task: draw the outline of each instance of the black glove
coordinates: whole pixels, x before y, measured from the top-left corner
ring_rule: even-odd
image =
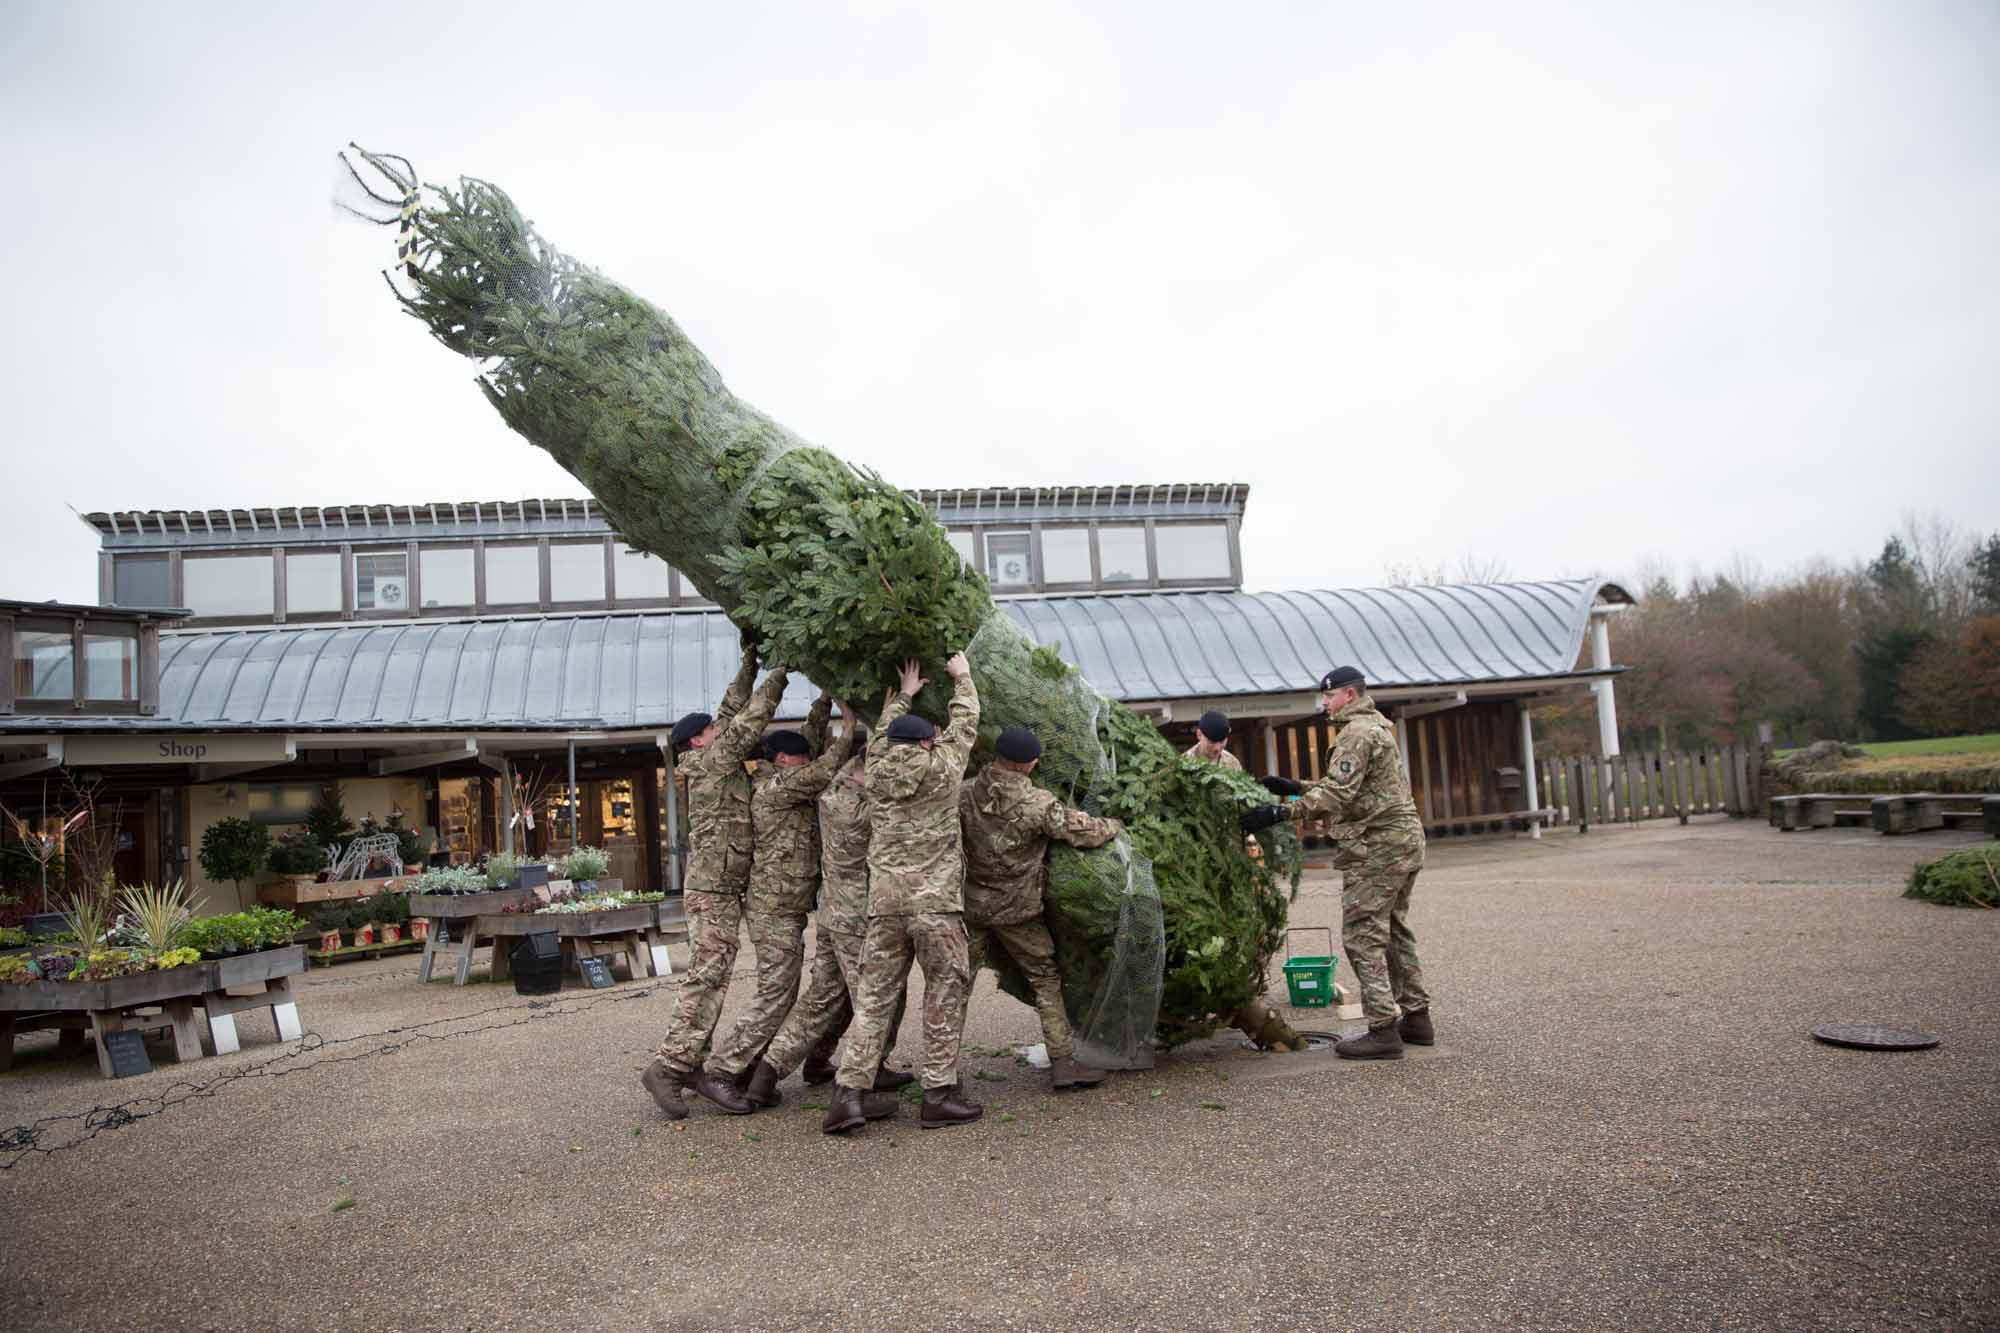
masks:
[[[1263,786],[1273,794],[1287,797],[1303,795],[1304,788],[1302,784],[1294,780],[1277,776],[1268,776],[1260,779]]]
[[[1268,804],[1245,811],[1239,818],[1240,827],[1245,834],[1254,833],[1289,819],[1289,813],[1282,805]]]

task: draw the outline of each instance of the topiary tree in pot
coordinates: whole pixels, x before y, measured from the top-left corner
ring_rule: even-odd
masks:
[[[202,837],[198,858],[204,872],[211,880],[232,882],[236,892],[236,905],[240,910],[244,905],[241,884],[264,870],[270,847],[270,837],[267,829],[251,821],[238,818],[224,818],[209,825]]]

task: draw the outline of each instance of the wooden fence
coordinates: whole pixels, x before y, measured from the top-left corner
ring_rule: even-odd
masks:
[[[1578,825],[1677,817],[1684,823],[1693,814],[1764,815],[1761,783],[1762,755],[1756,747],[1730,746],[1694,752],[1637,751],[1608,758],[1590,756],[1541,758],[1535,763],[1540,807],[1555,810],[1555,823]]]

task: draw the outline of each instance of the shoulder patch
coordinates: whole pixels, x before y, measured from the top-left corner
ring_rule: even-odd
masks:
[[[1334,761],[1334,771],[1338,777],[1345,779],[1353,776],[1358,767],[1356,759],[1350,754],[1342,753]]]

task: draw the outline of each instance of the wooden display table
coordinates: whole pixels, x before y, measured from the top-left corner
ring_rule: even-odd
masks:
[[[425,918],[430,922],[418,974],[420,983],[427,983],[431,978],[435,960],[441,957],[455,960],[455,984],[464,985],[469,976],[474,942],[473,922],[482,915],[501,913],[503,908],[520,906],[535,896],[532,889],[514,888],[455,895],[411,893],[409,901],[411,919]]]
[[[554,932],[560,940],[566,967],[573,967],[578,958],[597,957],[624,961],[630,981],[648,977],[648,945],[657,944],[664,952],[664,943],[659,936],[655,904],[648,903],[591,913],[525,913],[480,916],[469,934],[485,937],[492,946],[491,978],[497,982],[511,977],[509,952],[516,940],[530,934]]]
[[[417,875],[358,880],[320,882],[309,876],[288,876],[266,881],[257,888],[258,901],[266,905],[292,909],[332,901],[368,898],[382,892],[400,892],[412,890],[417,882]]]
[[[202,1059],[204,1052],[192,1010],[203,1008],[218,1055],[240,1050],[233,1015],[248,1009],[270,1007],[280,1040],[296,1040],[302,1032],[288,977],[306,970],[304,947],[291,946],[100,981],[48,982],[0,985],[0,1069],[10,1068],[15,1032],[51,1028],[63,1029],[65,1047],[74,1043],[67,1033],[88,1029],[96,1046],[100,1071],[107,1079],[113,1073],[104,1037],[116,1031],[171,1028],[178,1060]],[[229,996],[228,988],[259,985],[253,996]]]

